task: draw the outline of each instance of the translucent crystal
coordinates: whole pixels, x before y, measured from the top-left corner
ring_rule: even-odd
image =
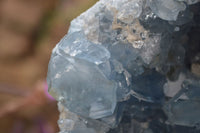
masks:
[[[200,58],[199,38],[200,6],[199,0],[100,0],[92,7],[72,21],[67,35],[57,44],[52,53],[48,71],[48,79],[49,91],[58,101],[60,116],[58,123],[62,133],[130,133],[134,132],[147,133],[154,133],[161,132],[172,133],[181,132],[185,133],[192,132],[199,132],[200,114],[200,82],[198,70],[199,66]]]
[[[81,115],[87,117],[95,118],[99,118],[113,114],[116,104],[116,92],[117,86],[115,82],[107,78],[103,73],[98,66],[98,65],[103,63],[107,61],[110,57],[109,53],[103,46],[94,44],[86,40],[84,36],[81,32],[75,32],[68,35],[63,38],[54,50],[50,63],[49,71],[48,76],[49,90],[52,95],[54,95],[54,89],[56,89],[57,97],[57,101],[61,97],[63,97],[62,101],[67,101],[63,103],[68,109]]]
[[[161,18],[165,20],[171,20],[175,21],[176,20],[179,13],[181,11],[185,10],[186,7],[184,3],[175,1],[173,0],[150,0],[148,1],[150,8],[151,6],[152,11],[156,14]]]
[[[200,95],[199,97],[200,89],[200,82],[195,80],[189,80],[187,79],[182,82],[180,90],[174,96],[170,101],[169,103],[164,106],[165,111],[168,116],[168,122],[172,123],[170,124],[175,124],[179,125],[195,127],[193,126],[199,126],[199,117],[196,117],[200,115],[199,109],[200,111]],[[180,77],[179,82],[184,78]],[[187,99],[185,100],[180,100],[182,99]]]

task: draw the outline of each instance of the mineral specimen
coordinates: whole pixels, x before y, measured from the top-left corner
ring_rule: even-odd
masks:
[[[200,57],[200,5],[199,0],[100,0],[91,8],[72,21],[68,33],[56,46],[53,50],[49,66],[47,79],[49,87],[49,93],[57,99],[60,113],[60,118],[58,122],[60,129],[60,133],[165,133],[195,133],[200,132],[200,79],[199,75]]]

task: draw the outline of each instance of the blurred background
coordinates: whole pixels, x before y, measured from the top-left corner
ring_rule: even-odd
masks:
[[[0,0],[0,133],[54,133],[59,131],[57,124],[58,116],[56,101],[48,95],[46,81],[47,69],[52,49],[67,32],[71,20],[76,17],[82,12],[86,10],[94,4],[98,0]]]

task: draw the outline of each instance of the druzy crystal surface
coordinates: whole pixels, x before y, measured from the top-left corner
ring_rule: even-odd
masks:
[[[58,122],[60,129],[60,133],[160,133],[195,133],[200,132],[200,46],[200,5],[199,0],[100,0],[95,5],[72,21],[68,33],[56,46],[53,50],[49,66],[47,79],[49,87],[49,93],[57,99],[60,113],[60,118]]]

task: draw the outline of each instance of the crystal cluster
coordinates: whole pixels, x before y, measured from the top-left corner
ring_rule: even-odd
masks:
[[[200,132],[200,37],[200,5],[199,0],[100,0],[91,8],[72,21],[68,33],[56,46],[53,50],[49,66],[47,79],[49,87],[50,94],[57,99],[60,113],[60,118],[58,122],[60,129],[60,133],[160,133],[195,133]]]

